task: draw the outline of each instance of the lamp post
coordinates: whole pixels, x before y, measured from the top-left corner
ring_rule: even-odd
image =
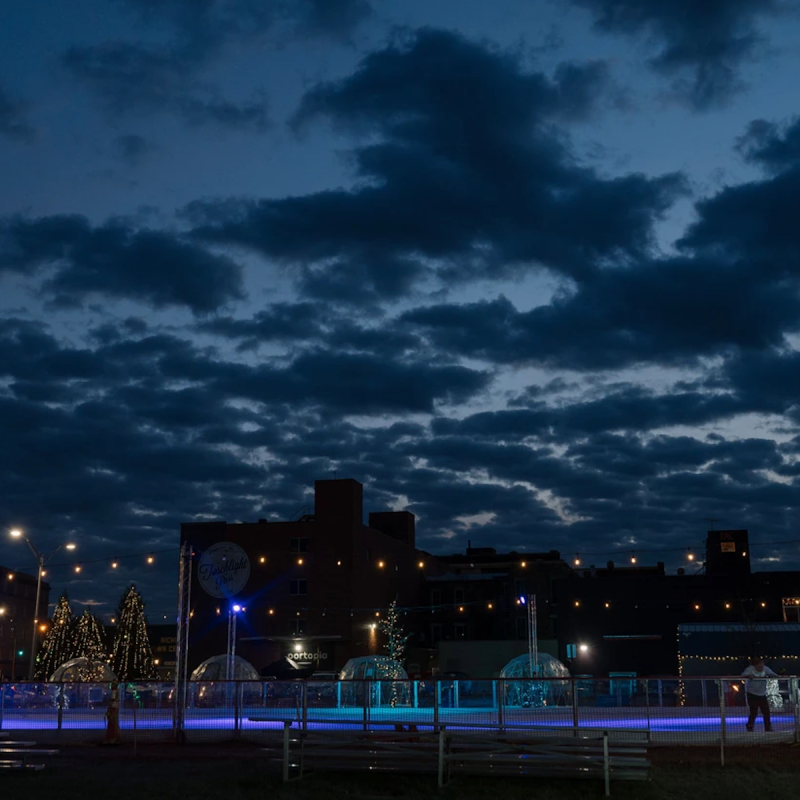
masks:
[[[38,620],[42,575],[44,567],[53,556],[63,547],[69,550],[75,550],[75,544],[71,543],[61,544],[46,554],[39,551],[30,540],[21,530],[17,529],[10,530],[10,535],[15,538],[24,538],[37,561],[38,568],[37,573],[37,587],[33,618],[33,626],[31,649],[29,657],[28,682],[33,680]]]

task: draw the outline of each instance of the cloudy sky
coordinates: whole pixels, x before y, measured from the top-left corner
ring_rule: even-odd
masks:
[[[314,478],[351,477],[365,483],[365,510],[408,509],[417,515],[418,543],[434,553],[460,551],[468,544],[532,550],[559,549],[569,560],[666,562],[671,570],[686,563],[687,547],[699,553],[708,526],[750,529],[756,569],[800,568],[798,485],[800,470],[800,227],[795,223],[800,183],[799,10],[790,0],[252,0],[34,0],[0,7],[0,525],[24,528],[43,551],[71,538],[79,544],[82,573],[59,553],[47,575],[55,589],[109,613],[127,580],[135,580],[150,602],[151,618],[173,613],[179,523],[195,519],[286,519],[311,498]],[[2,534],[0,564],[31,569],[31,554]]]

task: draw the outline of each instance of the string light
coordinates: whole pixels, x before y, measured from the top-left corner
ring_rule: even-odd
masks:
[[[297,564],[301,566],[303,565],[304,561],[304,559],[302,558],[298,558],[297,560]]]
[[[421,569],[424,568],[424,563],[423,561],[419,561],[418,563],[418,567]]]
[[[341,560],[337,560],[337,566],[341,566],[342,565],[342,561]]]
[[[43,577],[47,574],[45,569],[42,569],[41,572],[41,574]]]
[[[522,561],[520,565],[522,568],[526,568],[527,567],[527,563],[526,561]]]
[[[14,579],[14,574],[12,573],[8,573],[7,578],[10,581]]]
[[[605,608],[610,608],[610,603],[608,602],[605,603]]]
[[[266,559],[267,560],[265,556],[260,556],[259,561],[259,563],[263,564],[266,563]]]
[[[149,564],[153,564],[154,562],[154,557],[153,555],[149,555],[147,558],[147,563]]]
[[[577,599],[574,603],[575,607],[579,607],[580,605],[580,601],[578,600]]]
[[[637,557],[636,559],[635,553],[633,553],[630,560],[632,564],[635,564],[637,561]]]
[[[268,611],[269,616],[270,615],[274,615],[274,609],[270,608]]]
[[[384,561],[378,561],[377,566],[382,569],[385,566]]]
[[[699,611],[701,607],[699,604],[695,604],[694,607],[694,609]]]
[[[487,606],[488,609],[491,610],[493,609],[493,605],[490,601]]]
[[[731,604],[729,603],[725,603],[725,607],[726,609],[730,609],[731,608]]]
[[[464,607],[463,606],[459,606],[458,610],[459,612],[463,612],[464,611]]]
[[[117,569],[118,567],[118,562],[115,558],[115,560],[111,562],[111,568],[113,569]]]
[[[580,555],[576,553],[576,556],[574,560],[574,565],[576,566],[580,566],[581,562],[581,560],[579,556]]]
[[[80,573],[82,569],[81,565],[77,564],[79,565],[75,565],[74,569],[75,573]]]
[[[690,561],[694,561],[696,559],[695,558],[694,554],[690,550],[687,555],[687,559]]]

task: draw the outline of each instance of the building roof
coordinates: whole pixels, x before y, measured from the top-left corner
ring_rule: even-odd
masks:
[[[508,577],[506,573],[447,573],[440,576],[430,576],[426,577],[426,583],[441,582],[485,581]]]
[[[736,624],[715,624],[689,623],[687,624],[679,624],[678,628],[679,634],[704,633],[743,632],[774,633],[800,633],[800,623],[764,623],[752,625]]]

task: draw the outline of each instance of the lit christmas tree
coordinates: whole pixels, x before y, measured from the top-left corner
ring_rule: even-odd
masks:
[[[79,669],[80,679],[84,681],[102,681],[105,673],[104,668],[108,662],[108,656],[104,645],[105,633],[102,623],[92,612],[87,609],[76,622],[74,628],[72,658],[86,658],[88,663],[85,668]]]
[[[390,671],[389,678],[398,679],[402,677],[403,669],[403,661],[406,647],[409,637],[404,631],[397,606],[396,598],[390,605],[385,618],[381,618],[379,622],[379,629],[388,636],[384,647],[391,662],[389,667]],[[396,683],[392,684],[390,703],[392,707],[396,706],[398,701],[398,688]]]
[[[73,616],[66,591],[58,601],[46,635],[36,658],[34,675],[37,680],[48,680],[58,667],[71,658],[73,646],[72,631]]]
[[[130,586],[121,599],[117,614],[118,621],[111,661],[111,668],[121,681],[145,680],[155,678],[155,673],[151,648],[147,633],[147,627],[144,612],[144,602],[134,586]]]

